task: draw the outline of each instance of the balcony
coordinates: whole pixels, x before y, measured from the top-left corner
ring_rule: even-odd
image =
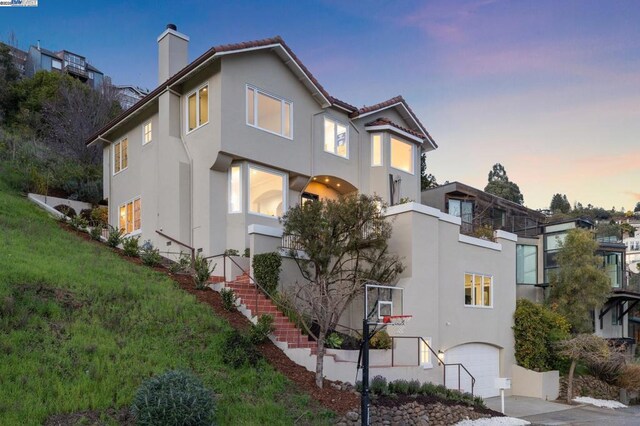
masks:
[[[67,73],[71,75],[73,75],[85,80],[88,79],[88,74],[85,68],[70,63],[70,64],[64,66],[63,70]]]

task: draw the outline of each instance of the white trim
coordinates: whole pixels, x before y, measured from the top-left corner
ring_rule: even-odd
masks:
[[[462,243],[468,244],[485,248],[498,251],[502,251],[502,244],[486,240],[469,236],[464,234],[459,234],[458,241]]]
[[[251,180],[251,170],[254,169],[264,172],[276,175],[279,175],[283,177],[283,185],[282,192],[283,202],[282,215],[286,214],[288,207],[288,174],[266,167],[260,166],[250,163],[248,164],[247,183],[247,213],[254,215],[278,220],[280,218],[277,216],[268,215],[261,213],[251,211],[251,192],[250,188]]]
[[[259,224],[250,224],[247,231],[249,235],[254,234],[263,235],[272,237],[281,238],[283,234],[283,229]]]
[[[414,149],[415,145],[401,139],[395,138],[392,136],[390,136],[390,159],[389,163],[390,167],[401,172],[407,173],[415,176],[415,164],[416,158]],[[400,169],[397,167],[393,166],[393,143],[395,141],[409,146],[411,150],[411,162],[410,160],[411,167],[411,171]]]
[[[238,214],[243,212],[243,190],[242,192],[243,181],[244,181],[242,177],[243,173],[243,168],[241,162],[236,164],[232,164],[229,168],[228,179],[228,192],[227,196],[228,212],[230,214]],[[231,208],[232,185],[233,169],[237,167],[239,170],[239,210],[233,212]]]
[[[141,194],[133,198],[126,201],[122,203],[117,206],[116,217],[117,222],[115,228],[119,230],[120,222],[120,210],[124,205],[126,213],[127,209],[127,205],[131,203],[132,205],[132,212],[133,216],[132,221],[133,227],[133,231],[129,233],[124,232],[122,235],[125,236],[134,236],[142,233],[142,215],[141,198]],[[137,229],[135,229],[135,203],[136,199],[140,201],[140,227]],[[125,228],[127,223],[127,219],[125,216]]]
[[[327,117],[326,114],[323,118],[323,138],[322,136],[323,151],[343,159],[349,160],[350,149],[349,132],[349,125],[331,117]],[[334,123],[334,150],[335,152],[327,151],[326,146],[326,134],[325,136],[326,122],[327,120]],[[337,132],[338,124],[345,128],[345,136],[346,156],[343,156],[337,153]]]
[[[391,216],[408,212],[415,212],[438,218],[439,220],[460,226],[461,224],[461,218],[443,212],[435,208],[420,203],[412,202],[406,203],[388,207],[384,213],[385,216]]]
[[[168,27],[165,31],[158,36],[157,40],[158,44],[166,35],[170,34],[182,39],[188,42],[191,40],[188,36],[177,31],[169,28]]]
[[[424,140],[414,135],[397,128],[396,126],[388,125],[368,126],[365,127],[367,131],[388,131],[396,133],[402,136],[422,144]]]
[[[370,137],[371,151],[371,167],[380,167],[384,165],[384,137],[383,133],[371,133]],[[380,160],[379,164],[374,164],[374,137],[377,137],[375,136],[379,136],[380,144]]]
[[[195,89],[189,92],[185,96],[185,135],[189,134],[208,124],[210,121],[210,99],[211,99],[209,87],[209,82],[208,80]],[[199,125],[200,117],[200,91],[206,87],[207,89],[207,121]],[[196,95],[196,109],[195,113],[196,125],[193,129],[189,129],[189,99],[192,95]]]
[[[152,142],[153,142],[153,128],[152,119],[149,120],[143,123],[142,128],[142,145],[144,146]],[[146,126],[150,124],[150,134],[151,138],[149,141],[145,141],[146,137]]]
[[[27,196],[30,201],[31,201],[52,215],[61,218],[66,218],[66,215],[57,210],[38,199],[31,193],[30,192]]]
[[[293,140],[294,129],[293,122],[293,101],[290,100],[278,95],[271,93],[246,82],[245,87],[244,101],[245,99],[245,116],[246,120],[245,122],[248,126],[282,137],[286,139]],[[260,126],[258,122],[258,93],[276,100],[280,101],[281,105],[281,129],[282,133],[278,133]],[[254,93],[253,98],[253,124],[249,123],[247,96],[249,89],[253,90]],[[290,135],[286,135],[284,132],[285,128],[285,104],[289,104]]]
[[[128,140],[128,136],[125,136],[117,142],[112,143],[111,147],[112,155],[112,175],[115,176],[128,168],[129,161],[128,148],[129,145]],[[123,156],[121,146],[122,148],[122,142],[126,140],[127,142],[127,166],[123,168],[122,165],[122,160]],[[116,146],[119,146],[120,152],[120,159],[119,163],[120,169],[116,173],[115,168],[115,160]]]
[[[490,305],[466,304],[463,297],[464,307],[470,308],[493,309],[494,295],[494,276],[488,274],[476,272],[467,272],[469,271],[463,273],[463,296],[464,296],[465,283],[466,275],[470,275],[474,276],[471,289],[472,297],[472,302],[475,298],[475,275],[483,277],[482,284],[482,293],[484,296],[484,278],[489,276],[490,280]]]
[[[496,230],[495,233],[495,238],[499,238],[504,239],[511,241],[516,242],[518,241],[518,237],[516,234],[512,233],[502,230]]]

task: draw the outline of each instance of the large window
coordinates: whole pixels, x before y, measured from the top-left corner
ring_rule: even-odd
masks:
[[[325,151],[341,157],[348,158],[348,131],[346,126],[331,119],[325,117],[324,122],[324,149]]]
[[[191,131],[209,122],[208,106],[208,85],[205,85],[187,96],[187,131]]]
[[[473,201],[456,199],[449,199],[448,204],[448,214],[458,217],[460,217],[462,222],[470,225],[473,221]]]
[[[604,269],[610,280],[612,287],[617,288],[622,286],[622,253],[607,253],[603,255],[604,265]]]
[[[394,137],[391,137],[391,148],[390,163],[393,168],[413,174],[414,172],[414,154],[413,144],[399,140]]]
[[[141,202],[140,198],[137,198],[119,207],[119,229],[123,231],[126,234],[141,230]]]
[[[250,166],[249,171],[249,211],[252,213],[276,217],[280,217],[284,214],[286,207],[285,187],[286,181],[285,175]]]
[[[537,284],[537,247],[532,245],[516,245],[516,264],[517,284]]]
[[[150,121],[143,125],[143,145],[144,145],[151,142],[152,140],[152,122]]]
[[[432,366],[431,356],[432,356],[431,352],[428,347],[431,343],[431,338],[423,338],[419,340],[420,352],[420,365],[424,368],[431,368]]]
[[[371,139],[371,166],[382,166],[383,162],[383,149],[382,134],[372,134]]]
[[[231,167],[229,177],[229,213],[240,213],[242,210],[242,189],[241,166],[237,165]]]
[[[129,139],[125,138],[119,142],[115,143],[113,147],[114,153],[114,174],[115,174],[127,168],[128,164],[128,140]]]
[[[278,97],[271,95],[251,86],[247,86],[246,100],[247,104],[247,124],[254,127],[292,139],[292,103]]]
[[[465,273],[464,290],[464,301],[466,306],[492,307],[492,289],[493,279],[491,276],[469,273]]]

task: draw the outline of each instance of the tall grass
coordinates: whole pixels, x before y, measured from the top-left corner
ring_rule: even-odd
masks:
[[[145,379],[171,369],[188,369],[198,375],[217,395],[217,421],[221,424],[292,424],[294,420],[305,423],[329,423],[332,414],[311,409],[309,399],[295,395],[288,380],[263,361],[257,368],[229,369],[222,364],[220,349],[224,333],[230,326],[163,275],[124,260],[109,250],[64,231],[49,217],[22,197],[12,193],[0,178],[0,425],[40,425],[52,414],[123,407],[130,404],[137,388]]]

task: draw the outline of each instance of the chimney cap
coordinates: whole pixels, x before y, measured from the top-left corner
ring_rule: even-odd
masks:
[[[171,23],[170,23],[166,25],[166,29],[170,29],[176,31],[177,31],[177,26],[175,24]]]

